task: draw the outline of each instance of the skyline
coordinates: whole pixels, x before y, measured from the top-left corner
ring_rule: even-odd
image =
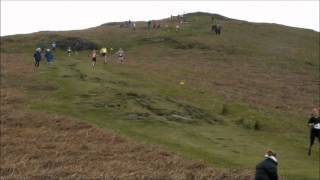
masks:
[[[145,21],[153,19],[161,19],[184,13],[201,12],[205,12],[219,14],[230,18],[252,22],[261,23],[274,23],[294,27],[311,29],[319,32],[319,1],[247,1],[228,1],[224,2],[220,1],[156,1],[42,1],[1,1],[1,36],[31,33],[41,31],[56,31],[79,30],[98,26],[105,23],[125,21],[129,19],[133,21]]]

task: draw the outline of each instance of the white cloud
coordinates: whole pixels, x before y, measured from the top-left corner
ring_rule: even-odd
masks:
[[[45,30],[69,30],[82,29],[96,26],[108,22],[130,20],[142,20],[159,19],[183,13],[183,11],[188,12],[202,11],[206,12],[217,13],[232,18],[256,22],[265,22],[282,24],[290,26],[306,28],[319,31],[319,1],[223,1],[132,1],[1,1],[1,36],[14,34],[35,32]]]

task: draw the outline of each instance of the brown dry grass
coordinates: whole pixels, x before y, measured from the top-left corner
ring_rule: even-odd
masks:
[[[17,86],[17,81],[26,82],[33,80],[32,65],[24,63],[23,59],[16,56],[9,55],[1,53],[1,83],[1,160],[0,173],[2,179],[19,179],[23,178],[32,179],[143,179],[224,179],[222,180],[241,179],[246,180],[252,179],[252,172],[244,170],[216,170],[208,166],[205,162],[186,160],[173,153],[163,150],[159,147],[143,144],[104,129],[101,129],[76,119],[61,116],[42,113],[29,112],[24,110],[25,105],[24,86]]]

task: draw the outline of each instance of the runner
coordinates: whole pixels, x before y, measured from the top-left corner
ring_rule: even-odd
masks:
[[[177,23],[176,28],[176,33],[180,31],[180,27]]]
[[[72,52],[70,45],[67,50],[68,54],[68,56],[71,56],[71,52]]]
[[[93,49],[91,57],[92,59],[92,68],[95,69],[96,60],[97,54],[95,49]]]
[[[320,117],[319,113],[320,109],[314,108],[310,119],[309,119],[308,123],[310,127],[310,144],[308,150],[308,154],[310,157],[311,153],[311,150],[315,140],[317,137],[320,144]]]
[[[52,62],[54,58],[52,53],[51,53],[50,49],[47,49],[45,53],[45,57],[47,61],[48,66],[51,67]]]
[[[104,59],[104,63],[106,64],[107,62],[107,48],[103,47],[102,49],[101,47],[100,53]]]
[[[124,50],[123,52],[122,48],[119,48],[118,52],[116,54],[118,57],[118,63],[119,63],[123,64],[124,58]]]
[[[36,49],[33,56],[34,57],[35,65],[34,70],[35,72],[38,67],[39,67],[41,59],[42,59],[41,50],[41,48],[36,48]]]
[[[56,42],[54,40],[51,45],[53,51],[55,51],[56,47]]]
[[[137,23],[133,22],[133,30],[136,31],[136,24]]]

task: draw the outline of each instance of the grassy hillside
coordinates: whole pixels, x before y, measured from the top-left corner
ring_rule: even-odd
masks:
[[[53,40],[64,42],[67,38],[74,37],[97,45],[124,49],[127,54],[125,64],[117,64],[113,54],[108,64],[102,64],[102,58],[98,59],[97,67],[94,71],[90,66],[89,51],[82,51],[69,57],[61,49],[57,52],[53,68],[48,68],[43,61],[40,70],[36,73],[38,77],[32,82],[25,82],[14,79],[10,82],[27,91],[29,95],[28,109],[72,116],[97,125],[151,144],[158,144],[185,157],[192,159],[201,159],[221,168],[245,168],[252,169],[261,159],[266,149],[271,148],[278,152],[280,164],[279,169],[280,175],[288,179],[317,179],[319,152],[315,145],[312,157],[306,155],[308,144],[308,128],[306,124],[311,109],[319,104],[319,33],[309,30],[293,28],[272,24],[257,24],[230,19],[216,15],[216,19],[223,27],[222,36],[217,36],[210,33],[211,16],[203,13],[187,14],[187,23],[183,24],[181,32],[175,34],[174,27],[176,23],[167,19],[161,20],[161,28],[157,30],[147,29],[145,22],[137,22],[137,31],[109,24],[81,31],[55,32],[41,32],[28,35],[1,37],[1,45],[2,61],[8,61],[16,56],[23,57],[33,65],[31,56],[36,44],[47,44]],[[184,81],[186,85],[180,85],[179,81]],[[170,28],[164,28],[167,23]]]

